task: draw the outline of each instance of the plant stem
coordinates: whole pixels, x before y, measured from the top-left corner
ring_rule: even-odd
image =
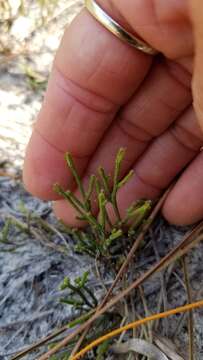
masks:
[[[70,192],[72,191],[64,191],[60,185],[56,184],[54,186],[54,191],[56,191],[56,193],[64,197],[72,206],[81,216],[84,216],[83,207],[82,203],[80,203],[78,199]]]
[[[85,198],[86,206],[89,212],[91,209],[91,197],[93,193],[95,185],[96,180],[96,176],[95,175],[91,175],[89,182],[88,190],[87,191],[85,195],[86,199]]]
[[[97,306],[98,304],[98,303],[97,299],[93,293],[90,288],[89,288],[85,285],[84,284],[83,288],[90,296],[92,299],[94,303],[95,308]]]
[[[107,174],[106,176],[105,170],[101,167],[100,166],[98,173],[99,171],[99,174],[103,183],[104,189],[108,200],[110,201],[111,199],[111,191],[109,183],[109,178]]]
[[[119,211],[117,201],[117,193],[119,186],[119,180],[121,165],[122,162],[125,154],[125,150],[121,148],[118,152],[117,156],[116,156],[114,173],[113,186],[112,194],[111,195],[111,199],[115,214],[119,222],[121,221],[121,217]]]
[[[101,191],[98,197],[99,211],[99,217],[100,223],[104,233],[105,235],[106,218],[106,211],[105,206],[107,201],[105,197],[104,191]]]
[[[69,289],[73,291],[73,293],[77,293],[84,302],[88,307],[92,308],[93,306],[89,301],[82,291],[81,289],[76,286],[75,286],[70,283],[69,282],[68,287]]]
[[[84,188],[81,180],[79,175],[78,174],[72,157],[70,153],[66,153],[65,158],[68,165],[73,175],[73,177],[74,177],[81,194],[85,203],[86,200],[86,196]]]

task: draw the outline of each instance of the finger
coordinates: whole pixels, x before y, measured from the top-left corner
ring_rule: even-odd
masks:
[[[202,219],[203,215],[203,153],[201,152],[197,157],[185,171],[178,181],[175,187],[171,192],[168,197],[163,208],[163,213],[166,219],[170,222],[177,225],[187,225],[192,224]]]
[[[160,137],[154,141],[148,149],[143,155],[134,167],[135,175],[129,183],[119,192],[118,197],[119,208],[123,217],[127,208],[135,199],[145,198],[152,199],[157,197],[163,189],[167,187],[175,176],[189,163],[196,157],[202,144],[203,136],[201,131],[197,123],[193,110],[191,109],[184,114],[182,118]],[[178,213],[174,206],[174,219]]]
[[[190,86],[191,76],[178,65],[162,59],[155,64],[147,78],[135,95],[131,99],[127,105],[119,112],[115,120],[109,130],[104,137],[102,142],[97,149],[89,164],[85,177],[89,177],[93,172],[94,174],[101,163],[108,173],[113,174],[115,156],[120,146],[126,149],[126,153],[122,168],[122,175],[124,175],[134,164],[147,147],[151,141],[157,137],[167,129],[181,114],[191,103],[191,97]]]
[[[189,10],[188,1],[184,0],[172,0],[168,1],[158,0],[132,0],[127,2],[122,0],[110,0],[108,10],[112,17],[117,18],[122,14],[123,25],[130,30],[135,32],[148,43],[167,57],[171,59],[180,59],[192,54],[194,46],[193,35],[191,29],[191,23],[189,17]],[[99,0],[99,2],[105,9],[106,5],[106,0]],[[195,2],[200,2],[200,0]]]
[[[119,147],[124,147],[126,150],[126,155],[122,167],[122,176],[133,166],[140,155],[146,149],[150,142],[164,131],[183,111],[191,103],[191,96],[189,88],[190,80],[190,75],[186,73],[178,66],[173,66],[167,62],[162,62],[155,65],[151,72],[137,93],[133,96],[131,100],[119,114],[113,125],[104,138],[101,144],[98,148],[90,163],[83,179],[84,185],[88,183],[90,175],[97,172],[98,167],[102,165],[108,174],[112,174],[114,167],[115,157]],[[54,208],[57,216],[72,225],[77,226],[81,223],[75,220],[76,216],[75,210],[64,201],[61,200],[54,204]],[[97,210],[95,201],[93,200],[93,207],[96,213]],[[79,191],[76,191],[76,197],[80,196]]]
[[[192,17],[194,29],[195,40],[196,46],[195,59],[194,72],[193,85],[194,107],[199,121],[202,128],[203,128],[203,71],[202,67],[203,59],[203,27],[202,4],[202,0],[191,0]]]
[[[44,102],[36,123],[27,151],[24,169],[24,181],[29,191],[36,195],[45,199],[52,199],[56,197],[51,188],[56,181],[65,186],[71,187],[73,183],[71,178],[66,169],[63,158],[66,151],[71,152],[75,158],[78,169],[82,172],[101,138],[113,119],[120,106],[128,100],[144,78],[151,64],[151,57],[133,49],[119,40],[99,24],[88,12],[84,9],[68,29],[65,34],[60,47],[57,53]]]

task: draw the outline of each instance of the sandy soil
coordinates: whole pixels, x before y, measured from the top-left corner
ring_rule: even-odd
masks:
[[[64,29],[67,25],[79,11],[83,2],[80,0],[60,0],[54,11],[45,25],[39,22],[40,17],[38,8],[32,0],[28,13],[24,16],[18,16],[12,25],[9,34],[3,35],[3,40],[6,45],[8,54],[4,54],[0,55],[0,151],[1,159],[13,161],[15,165],[22,166],[23,159],[26,145],[30,136],[33,122],[40,108],[44,90],[44,86],[39,86],[35,90],[31,87],[27,73],[29,68],[36,72],[39,77],[46,82],[48,78],[55,52],[60,42]]]
[[[12,227],[9,233],[9,244],[0,244],[0,360],[10,360],[12,355],[38,339],[50,333],[56,328],[67,322],[72,315],[69,307],[62,306],[59,302],[59,296],[58,285],[66,274],[73,277],[88,268],[92,271],[92,263],[89,258],[75,256],[71,247],[68,253],[59,251],[59,249],[67,250],[70,238],[67,234],[61,231],[51,211],[50,205],[33,198],[25,192],[21,182],[2,176],[0,180],[0,230],[2,229],[8,216],[12,216],[25,223],[26,217],[22,209],[22,202],[32,215],[32,225],[35,232],[40,231],[37,217],[44,219],[60,233],[53,233],[51,237],[44,234],[43,241],[39,241],[39,237],[20,232],[18,228]],[[11,169],[22,168],[24,153],[36,115],[39,110],[54,55],[59,43],[65,27],[72,19],[82,6],[82,0],[61,0],[45,25],[39,22],[40,15],[35,1],[28,0],[30,5],[28,13],[16,18],[11,27],[9,34],[0,35],[8,50],[0,54],[0,163],[5,160],[11,162]],[[163,256],[168,250],[180,240],[186,229],[178,229],[170,226],[160,219],[155,226],[153,236],[149,235],[147,239],[150,245],[145,248],[136,261],[135,266],[135,271],[141,272],[147,269],[155,259],[153,251],[152,236],[156,241],[159,255]],[[193,295],[202,298],[203,270],[202,255],[203,247],[201,246],[193,252],[188,259]],[[173,307],[185,303],[185,291],[182,281],[182,275],[179,265],[171,274],[167,287],[168,300],[168,307]],[[187,335],[186,316],[181,332],[175,331],[179,323],[179,317],[175,317],[162,325],[162,335],[171,338],[187,358]],[[197,347],[197,360],[203,359],[203,318],[202,311],[198,311],[195,316],[196,341]],[[156,311],[155,303],[160,290],[159,276],[145,285],[145,291],[151,311]],[[26,356],[28,360],[36,359],[37,354]],[[97,289],[94,275],[91,279],[92,286]],[[13,0],[13,8],[14,14],[17,1]],[[162,275],[167,278],[168,272]]]

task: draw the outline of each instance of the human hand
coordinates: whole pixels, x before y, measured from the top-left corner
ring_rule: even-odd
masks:
[[[73,191],[75,184],[65,165],[64,153],[68,151],[72,154],[85,184],[89,176],[101,165],[111,174],[113,168],[115,155],[121,146],[127,149],[123,167],[123,175],[132,167],[135,172],[134,178],[120,191],[118,198],[119,207],[122,215],[128,205],[138,198],[156,198],[181,171],[182,173],[176,185],[169,195],[163,207],[163,214],[170,222],[178,224],[190,224],[202,218],[203,214],[203,155],[200,151],[203,140],[203,135],[197,121],[203,126],[203,72],[201,63],[203,59],[203,23],[200,0],[191,0],[191,8],[185,0],[97,0],[99,5],[127,30],[132,31],[164,55],[153,57],[136,50],[115,37],[100,24],[84,8],[66,31],[61,44],[57,52],[44,101],[27,149],[24,170],[24,182],[30,192],[43,199],[55,200],[54,207],[56,215],[71,225],[78,225],[74,211],[53,192],[53,184],[57,182]],[[191,89],[193,67],[194,71],[193,96]],[[193,66],[193,55],[196,50],[195,68]],[[194,96],[196,115],[192,106]],[[194,32],[191,28],[194,21]]]

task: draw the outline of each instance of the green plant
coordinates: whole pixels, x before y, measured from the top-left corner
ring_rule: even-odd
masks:
[[[97,174],[91,175],[87,189],[85,189],[82,182],[70,153],[65,154],[66,162],[74,178],[80,193],[80,198],[76,197],[70,190],[65,190],[58,184],[54,185],[54,190],[60,195],[67,200],[70,205],[76,210],[78,219],[86,222],[89,226],[88,230],[83,231],[78,229],[72,229],[71,233],[76,243],[76,251],[86,253],[95,258],[99,258],[106,262],[106,266],[114,273],[123,261],[124,248],[135,236],[141,230],[150,211],[152,206],[152,202],[148,200],[142,200],[134,202],[126,211],[126,215],[122,218],[120,214],[117,199],[118,191],[133,177],[133,170],[129,171],[121,180],[121,170],[122,164],[125,154],[125,150],[121,148],[116,155],[115,161],[114,172],[112,177],[108,175],[103,167],[99,167]],[[83,312],[86,319],[81,322],[89,319],[89,311],[94,310],[97,306],[97,300],[94,294],[88,286],[88,274],[86,271],[83,276],[71,281],[70,278],[66,277],[60,287],[61,290],[68,290],[68,295],[60,300],[61,302],[73,306],[74,310]],[[97,351],[97,360],[103,360],[110,344],[107,342],[100,346]],[[98,215],[93,214],[92,203],[95,199],[98,209]],[[114,213],[113,221],[109,216],[107,209],[110,203]],[[116,266],[112,259],[116,247],[118,255]],[[102,326],[104,329],[104,320]]]
[[[132,178],[133,174],[132,170],[125,176],[121,180],[121,167],[125,154],[125,150],[121,148],[118,152],[115,161],[114,173],[112,178],[108,175],[103,167],[99,167],[97,175],[91,175],[87,189],[84,188],[82,181],[78,173],[71,154],[67,153],[65,157],[67,164],[75,180],[81,195],[80,199],[75,196],[70,190],[64,190],[59,184],[55,184],[54,190],[65,199],[77,212],[79,220],[84,221],[89,225],[90,231],[86,232],[78,230],[73,230],[73,235],[77,243],[76,250],[81,252],[85,252],[93,256],[101,256],[106,257],[111,255],[111,251],[114,244],[119,242],[122,237],[132,238],[143,223],[150,211],[152,206],[152,202],[148,200],[135,201],[126,211],[126,215],[122,220],[117,203],[117,195],[119,190]],[[96,201],[99,212],[98,217],[93,213],[91,200],[96,197]],[[107,209],[108,204],[112,205],[115,220],[110,219]]]
[[[60,290],[69,290],[68,296],[64,298],[61,299],[61,302],[66,304],[71,305],[77,310],[85,310],[87,311],[94,308],[98,305],[98,302],[95,296],[91,290],[88,286],[88,278],[89,274],[88,272],[84,272],[84,274],[80,277],[78,277],[72,282],[69,277],[65,277],[61,285],[60,286]]]
[[[5,243],[7,243],[9,234],[9,232],[11,224],[11,220],[9,219],[8,218],[5,222],[3,229],[1,230],[0,237],[0,242]]]
[[[21,65],[22,70],[26,77],[28,84],[33,91],[44,90],[46,90],[45,89],[47,85],[47,79],[42,75],[38,72],[36,71],[30,66],[26,64],[22,66]]]

